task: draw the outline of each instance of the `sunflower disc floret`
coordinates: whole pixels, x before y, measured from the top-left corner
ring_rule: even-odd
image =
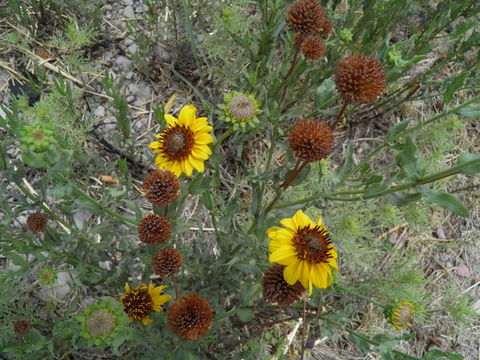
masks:
[[[171,233],[171,225],[169,221],[166,217],[158,215],[153,214],[149,214],[139,223],[138,228],[138,232],[140,240],[145,243],[151,245],[157,245],[163,243],[167,240]]]
[[[322,24],[325,17],[325,11],[324,9],[317,0],[299,0],[292,3],[289,8],[286,17],[286,21],[287,25],[290,29],[298,32],[307,33],[317,32],[322,29]]]
[[[47,224],[47,218],[45,214],[37,212],[29,215],[26,222],[27,226],[28,229],[32,232],[37,233],[42,232],[44,231]]]
[[[308,288],[311,296],[314,287],[321,288],[326,288],[333,283],[333,272],[338,271],[336,260],[337,256],[336,248],[332,245],[332,241],[328,232],[322,221],[322,219],[319,215],[316,223],[300,210],[298,210],[293,217],[283,219],[279,222],[285,227],[273,227],[267,230],[267,234],[270,239],[269,246],[270,254],[269,261],[285,266],[284,273],[284,278],[289,285],[293,285],[298,281],[302,284],[304,288]]]
[[[200,172],[204,172],[204,161],[207,160],[212,153],[208,145],[213,142],[213,138],[210,134],[212,127],[208,125],[208,119],[205,117],[196,118],[196,113],[197,109],[191,105],[187,105],[182,108],[179,114],[178,119],[169,114],[165,114],[165,119],[168,125],[166,129],[155,137],[159,138],[148,146],[154,150],[154,154],[158,154],[155,161],[159,169],[168,169],[178,177],[183,173],[187,176],[191,175],[194,169]]]
[[[125,289],[126,294],[121,294],[120,298],[125,312],[132,321],[137,320],[141,321],[145,326],[152,321],[149,316],[153,311],[159,312],[163,310],[162,305],[171,300],[171,295],[163,294],[162,293],[166,286],[161,286],[155,287],[152,281],[148,286],[148,287],[143,283],[132,289],[127,282]]]

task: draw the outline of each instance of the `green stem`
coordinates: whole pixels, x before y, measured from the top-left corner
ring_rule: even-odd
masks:
[[[387,306],[375,300],[356,292],[350,289],[337,285],[334,287],[349,294],[358,298],[366,301],[376,305],[380,307],[384,308]]]
[[[223,142],[226,138],[232,134],[234,130],[232,126],[231,128],[226,131],[212,144],[212,148],[214,149]]]
[[[52,218],[57,222],[72,232],[77,232],[73,227],[58,216],[51,210],[42,201],[39,206]],[[16,183],[17,187],[29,198],[33,201],[37,203],[39,202],[39,198],[31,193],[22,184]],[[96,249],[98,249],[97,245],[89,238],[84,235],[80,234],[78,236],[83,240],[87,242]]]

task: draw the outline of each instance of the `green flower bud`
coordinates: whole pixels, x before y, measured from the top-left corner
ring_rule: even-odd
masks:
[[[394,304],[390,304],[385,308],[384,313],[386,320],[399,330],[406,329],[412,326],[416,309],[414,304],[410,302],[399,302]]]
[[[52,149],[55,142],[55,137],[54,139],[55,132],[45,126],[40,125],[35,123],[26,126],[22,129],[21,133],[20,141],[23,147],[28,150],[32,152],[38,153],[42,153],[48,150]]]
[[[386,59],[389,64],[393,66],[397,66],[402,65],[404,61],[403,61],[401,52],[397,51],[392,48],[388,48],[390,49],[387,51]]]
[[[353,35],[350,29],[341,29],[340,33],[339,34],[340,38],[343,42],[348,43],[352,41],[353,37]]]
[[[39,271],[37,275],[37,280],[44,285],[52,285],[55,281],[57,277],[57,271],[53,268],[49,266],[46,266],[39,270]]]
[[[224,111],[220,114],[220,118],[227,122],[232,123],[234,129],[246,130],[247,126],[255,127],[259,122],[257,115],[262,112],[259,108],[259,104],[255,97],[246,93],[233,92],[224,95],[224,104],[217,106]]]

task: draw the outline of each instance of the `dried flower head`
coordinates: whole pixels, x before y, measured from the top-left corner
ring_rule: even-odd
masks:
[[[157,245],[163,243],[167,240],[171,233],[171,226],[169,220],[165,217],[159,215],[149,214],[139,223],[138,228],[138,232],[140,240],[145,243],[152,245]]]
[[[229,110],[231,115],[236,118],[240,120],[245,120],[254,116],[255,114],[255,105],[253,101],[248,97],[242,94],[240,94],[233,97],[230,101],[228,105]]]
[[[204,336],[211,326],[213,315],[212,310],[207,300],[199,297],[198,295],[191,293],[180,298],[172,305],[168,308],[167,318],[168,326],[172,332],[176,334],[177,336],[187,340],[196,340],[201,337]]]
[[[385,309],[384,314],[388,322],[389,322],[395,327],[400,330],[408,328],[412,326],[416,309],[413,303],[409,302],[398,302],[400,303],[392,304],[388,305]]]
[[[289,137],[289,144],[295,156],[303,160],[310,162],[318,161],[322,159],[327,158],[332,151],[334,142],[334,136],[329,125],[324,122],[319,122],[312,120],[299,120],[291,131]]]
[[[353,102],[366,103],[375,101],[383,92],[386,86],[383,68],[379,61],[371,56],[359,54],[358,55],[348,56],[342,59],[339,64],[335,77],[336,84],[338,90],[346,101]]]
[[[158,251],[155,255],[153,259],[153,269],[156,274],[163,278],[167,278],[180,269],[183,261],[182,255],[176,250],[172,248],[166,248]]]
[[[299,0],[292,3],[289,8],[286,17],[287,26],[292,30],[303,33],[307,33],[318,32],[321,28],[322,23],[325,18],[325,11],[318,1],[314,0]]]
[[[148,287],[143,283],[132,289],[127,283],[125,286],[125,292],[127,293],[120,296],[125,312],[131,320],[140,320],[145,325],[153,321],[148,316],[154,311],[158,312],[163,310],[162,305],[171,300],[171,295],[161,295],[162,292],[167,286],[161,286],[155,287],[151,281]]]
[[[13,324],[14,332],[19,336],[23,336],[25,335],[31,330],[32,326],[31,322],[29,320],[25,319],[19,319]]]
[[[37,212],[29,215],[26,222],[27,226],[28,229],[34,233],[43,232],[46,226],[47,222],[47,218],[45,214]]]
[[[332,32],[333,28],[333,26],[331,22],[326,18],[324,18],[320,23],[317,29],[316,33],[325,38]]]
[[[178,178],[171,171],[162,169],[163,170],[157,170],[149,174],[143,183],[143,190],[145,193],[145,197],[152,203],[160,207],[166,206],[174,199],[178,196],[180,185]]]
[[[303,54],[306,58],[314,60],[324,55],[325,53],[325,45],[323,40],[315,36],[309,36],[305,38],[301,44],[301,50]]]
[[[277,264],[273,264],[275,265],[269,269],[264,273],[263,282],[263,297],[267,300],[273,303],[276,303],[281,306],[288,306],[298,300],[301,295],[305,290],[301,283],[297,281],[294,285],[289,285],[284,278],[284,272],[285,266]]]

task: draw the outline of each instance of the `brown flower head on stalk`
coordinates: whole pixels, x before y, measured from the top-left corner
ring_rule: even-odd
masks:
[[[29,215],[26,222],[27,226],[27,228],[31,231],[35,233],[43,232],[46,226],[47,222],[47,218],[45,214],[37,212]]]
[[[286,22],[288,27],[293,30],[302,33],[306,33],[319,32],[322,28],[323,23],[325,19],[325,11],[324,9],[317,0],[299,0],[292,3],[289,8],[286,17]]]
[[[157,170],[149,174],[143,183],[143,190],[145,193],[145,197],[152,203],[160,207],[167,206],[172,200],[176,198],[179,192],[180,186],[178,178],[170,170],[160,169],[162,170]]]
[[[324,18],[320,23],[318,27],[316,32],[322,37],[326,38],[332,31],[333,30],[333,26],[331,22],[326,18]]]
[[[165,217],[153,214],[149,214],[139,223],[138,228],[138,232],[140,240],[145,243],[152,245],[157,245],[163,243],[167,240],[171,233],[171,226],[169,220]]]
[[[305,290],[301,283],[297,281],[294,285],[289,285],[284,278],[284,272],[285,266],[278,264],[276,264],[266,271],[263,278],[263,297],[267,300],[273,303],[276,303],[281,306],[288,306],[297,301]]]
[[[13,324],[14,331],[17,335],[22,336],[26,335],[31,329],[32,327],[31,322],[25,319],[20,319],[16,321],[15,320],[14,326]]]
[[[188,340],[196,340],[201,337],[204,336],[211,326],[213,315],[212,310],[207,300],[199,297],[195,294],[191,293],[178,299],[174,304],[169,307],[167,315],[167,323],[171,331],[181,338]]]
[[[182,255],[176,250],[172,248],[166,248],[158,251],[154,256],[152,265],[154,272],[162,278],[167,278],[180,269],[183,261]]]
[[[319,58],[325,54],[325,45],[323,40],[315,36],[309,36],[305,38],[301,44],[301,50],[303,54],[306,58],[314,60],[315,59]]]
[[[375,101],[383,92],[386,86],[383,68],[378,60],[368,55],[357,54],[352,56],[347,56],[340,61],[335,77],[335,81],[338,89],[345,101],[351,102],[366,103]]]
[[[299,120],[291,131],[289,137],[289,141],[290,147],[295,156],[305,161],[312,162],[318,161],[322,159],[327,158],[333,149],[334,140],[334,136],[329,125],[324,122],[319,122],[312,120]]]

